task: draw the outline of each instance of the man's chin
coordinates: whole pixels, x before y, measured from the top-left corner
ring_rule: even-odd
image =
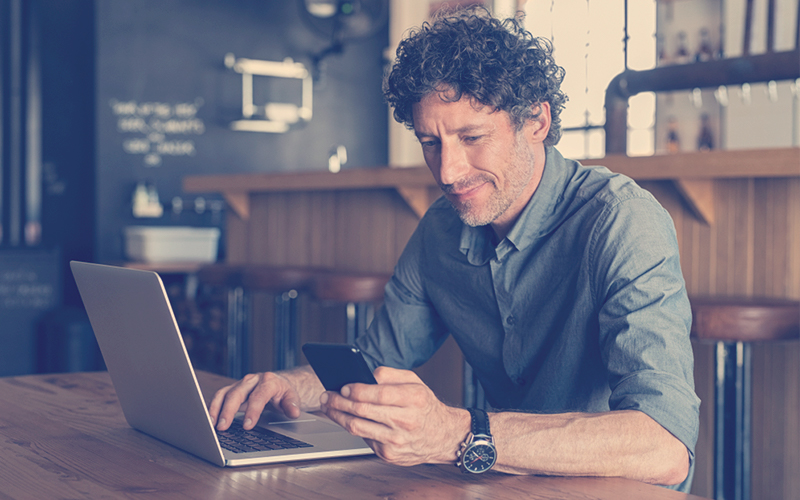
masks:
[[[474,227],[484,226],[492,222],[493,218],[490,218],[480,212],[473,207],[469,207],[459,206],[451,202],[452,205],[457,214],[464,224]]]

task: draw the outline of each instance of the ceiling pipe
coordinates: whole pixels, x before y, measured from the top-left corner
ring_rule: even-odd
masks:
[[[627,154],[627,117],[628,99],[641,92],[649,92],[690,90],[696,88],[713,88],[721,86],[784,80],[792,80],[800,78],[800,48],[792,51],[767,53],[763,54],[681,65],[665,66],[643,71],[626,70],[612,79],[606,91],[605,100],[606,115],[605,130],[606,154]]]

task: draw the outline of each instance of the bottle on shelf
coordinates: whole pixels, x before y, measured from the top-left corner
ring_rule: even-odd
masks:
[[[700,130],[697,142],[697,147],[699,151],[708,151],[714,149],[714,135],[711,127],[709,114],[703,113],[700,117]]]
[[[672,154],[680,152],[680,137],[678,131],[678,127],[677,120],[673,117],[669,117],[667,125],[667,153]]]

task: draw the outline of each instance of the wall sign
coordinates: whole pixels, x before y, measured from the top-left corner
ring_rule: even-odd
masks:
[[[113,98],[109,100],[109,105],[117,122],[117,131],[124,136],[122,146],[124,153],[142,156],[144,165],[148,167],[157,167],[161,165],[165,156],[194,156],[196,152],[195,138],[205,133],[205,123],[196,115],[205,102],[201,97],[191,102],[168,103],[151,101],[141,103],[134,100],[120,100]]]

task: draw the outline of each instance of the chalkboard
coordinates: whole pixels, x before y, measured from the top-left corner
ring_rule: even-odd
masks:
[[[313,118],[283,134],[231,130],[231,123],[242,118],[243,76],[225,65],[226,53],[241,58],[280,62],[288,58],[311,69],[311,56],[328,46],[331,40],[320,36],[302,21],[299,10],[303,1],[220,0],[130,0],[96,2],[96,70],[97,252],[95,257],[102,262],[123,259],[123,228],[128,225],[218,225],[223,218],[193,212],[197,195],[182,193],[181,180],[186,175],[325,170],[332,150],[341,145],[347,148],[348,163],[343,168],[387,165],[389,111],[382,97],[381,82],[386,63],[382,54],[388,43],[388,27],[372,37],[346,45],[343,52],[325,59],[313,88]],[[299,83],[279,78],[256,77],[252,96],[259,106],[269,102],[299,102]],[[156,186],[165,214],[157,219],[134,219],[130,203],[136,185],[143,182]],[[180,197],[184,212],[173,213],[171,201]],[[215,200],[207,193],[207,208]]]
[[[59,253],[54,250],[30,249],[13,249],[0,249],[0,376],[18,375],[35,372],[37,352],[36,337],[37,323],[46,313],[60,304],[61,294]]]

